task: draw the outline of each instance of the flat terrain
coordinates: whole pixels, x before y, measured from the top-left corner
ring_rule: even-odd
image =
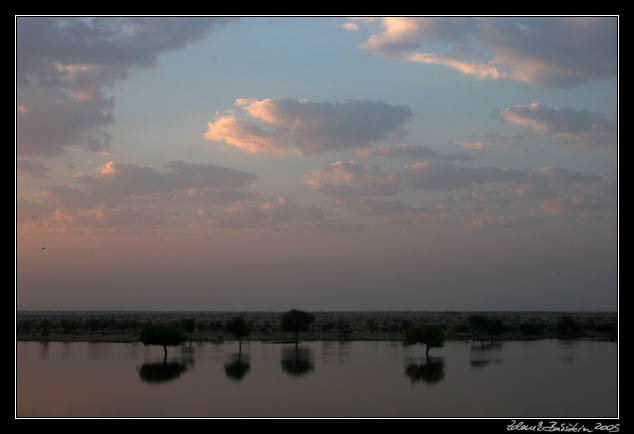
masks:
[[[422,324],[433,324],[443,328],[447,340],[508,340],[553,338],[617,340],[618,317],[616,312],[428,312],[422,311],[400,312],[310,312],[315,318],[308,332],[299,333],[301,340],[402,340],[405,332],[411,327]],[[233,336],[225,330],[225,323],[235,316],[243,317],[250,324],[251,332],[244,340],[278,341],[288,341],[293,339],[293,334],[280,330],[280,323],[283,312],[127,312],[116,311],[96,312],[46,312],[23,311],[16,314],[16,336],[18,341],[80,341],[103,342],[131,342],[139,340],[139,333],[143,327],[152,323],[166,323],[184,330],[193,323],[193,331],[186,332],[191,341],[215,341],[234,340]],[[486,327],[478,329],[476,323],[482,324],[482,317]]]

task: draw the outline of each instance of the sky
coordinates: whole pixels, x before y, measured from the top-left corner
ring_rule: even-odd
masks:
[[[15,154],[16,306],[18,310],[285,310],[293,308],[314,311],[384,310],[570,310],[615,311],[618,304],[618,17],[502,17],[462,16],[440,17],[45,17],[17,16],[15,22]]]

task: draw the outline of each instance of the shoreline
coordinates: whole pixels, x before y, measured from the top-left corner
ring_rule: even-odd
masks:
[[[433,324],[443,329],[445,340],[471,341],[526,341],[546,339],[599,340],[618,341],[618,312],[510,312],[506,311],[474,312],[386,311],[382,312],[357,311],[353,312],[310,312],[314,319],[309,330],[300,334],[300,340],[308,341],[402,341],[408,328],[423,324]],[[139,332],[148,324],[164,324],[184,330],[189,342],[216,342],[235,341],[234,337],[225,327],[230,320],[238,316],[243,318],[250,326],[250,332],[242,341],[281,342],[294,341],[293,335],[280,329],[280,322],[283,312],[136,312],[24,312],[16,312],[16,341],[67,342],[139,342]],[[474,328],[473,317],[498,326],[493,330],[479,330]]]

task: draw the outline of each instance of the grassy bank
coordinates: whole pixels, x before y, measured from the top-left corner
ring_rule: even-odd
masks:
[[[617,340],[617,314],[613,312],[310,312],[316,317],[308,332],[301,333],[301,339],[306,341],[313,340],[402,340],[405,332],[411,327],[422,324],[432,324],[440,326],[444,331],[447,340],[519,340],[553,338]],[[145,325],[162,323],[186,329],[188,323],[191,331],[186,334],[192,342],[221,342],[235,338],[224,329],[227,322],[235,316],[242,316],[251,326],[251,334],[244,340],[277,342],[293,340],[293,335],[279,329],[282,312],[18,312],[16,320],[17,341],[40,341],[133,342],[139,340],[139,332]]]

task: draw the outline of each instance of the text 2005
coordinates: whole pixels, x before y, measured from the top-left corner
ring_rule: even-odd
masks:
[[[600,431],[604,431],[610,433],[614,433],[619,432],[620,426],[620,424],[617,424],[605,425],[601,423],[597,423],[594,428],[595,430]]]

